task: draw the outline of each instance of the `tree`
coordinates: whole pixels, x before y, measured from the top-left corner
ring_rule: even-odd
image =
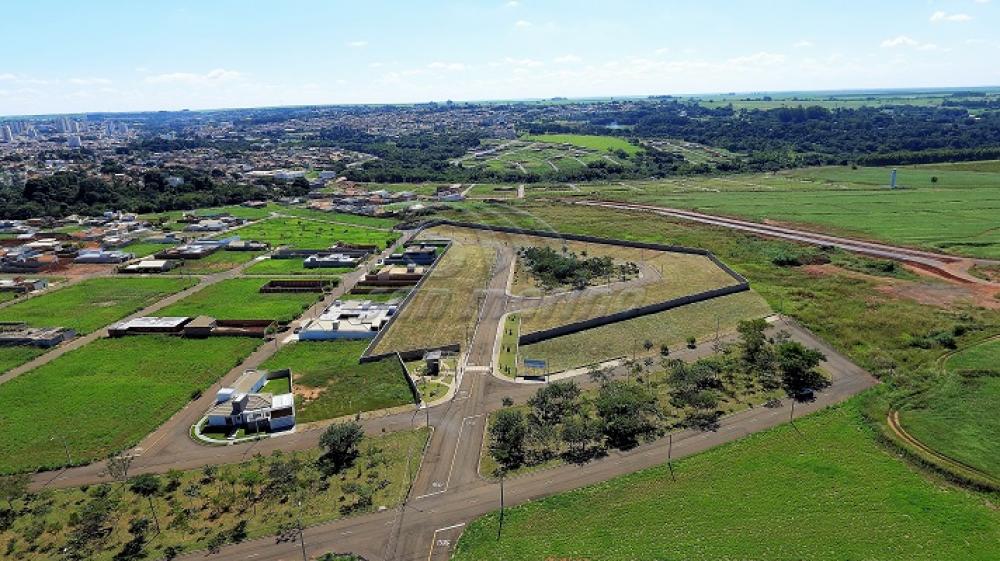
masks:
[[[135,493],[148,499],[150,511],[152,516],[158,533],[161,531],[153,500],[154,497],[160,492],[162,485],[158,476],[151,474],[142,474],[132,479],[130,486],[130,490]]]
[[[15,474],[1,477],[0,478],[0,497],[7,502],[11,510],[14,510],[13,501],[20,499],[27,495],[30,478],[30,474]]]
[[[632,382],[614,380],[601,386],[596,401],[597,412],[602,422],[602,431],[611,446],[622,449],[628,449],[637,445],[639,439],[653,434],[658,430],[656,398],[649,389]]]
[[[246,487],[247,497],[250,501],[254,510],[254,516],[256,516],[256,506],[258,494],[257,491],[257,486],[261,484],[264,478],[260,471],[253,469],[248,469],[241,472],[240,477],[242,484]]]
[[[69,534],[67,542],[63,548],[63,555],[65,559],[72,561],[82,561],[94,558],[94,553],[103,548],[112,529],[110,522],[111,516],[118,505],[117,500],[112,496],[110,487],[103,485],[93,489],[91,498],[82,505],[71,517],[71,523],[72,529]]]
[[[580,395],[580,390],[576,383],[570,380],[553,382],[538,389],[535,395],[528,400],[528,404],[532,407],[532,413],[542,425],[555,425],[561,422],[564,417],[578,407],[578,399]]]
[[[815,368],[826,358],[820,351],[806,347],[797,341],[787,341],[776,345],[776,357],[781,376],[781,384],[788,396],[796,396],[804,389],[819,389],[829,385],[829,380]]]
[[[679,360],[670,361],[668,365],[671,405],[684,410],[684,417],[681,422],[682,426],[698,427],[704,429],[715,427],[720,413],[717,409],[720,399],[719,391],[723,386],[720,377],[722,366],[716,359],[701,359],[689,365]]]
[[[561,432],[562,439],[566,444],[569,450],[569,456],[576,461],[580,461],[587,457],[589,448],[600,435],[600,429],[599,424],[584,415],[573,415],[566,418],[563,422]]]
[[[527,435],[527,425],[525,417],[521,411],[513,409],[503,409],[498,412],[495,420],[491,428],[490,453],[500,466],[506,469],[514,468],[523,464],[525,457],[525,443]]]
[[[359,447],[364,437],[363,427],[356,421],[349,422],[333,424],[324,431],[319,443],[323,452],[322,461],[329,469],[331,473],[338,473],[343,469],[350,466],[359,455]]]
[[[114,557],[115,561],[129,561],[143,558],[146,554],[144,550],[149,526],[149,520],[145,518],[139,518],[130,521],[128,530],[132,537],[129,542],[124,545],[122,550]]]
[[[123,484],[128,480],[128,471],[133,460],[132,456],[125,452],[115,452],[108,456],[106,462],[106,470],[113,479]]]

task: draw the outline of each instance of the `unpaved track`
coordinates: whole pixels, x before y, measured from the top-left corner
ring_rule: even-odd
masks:
[[[797,242],[821,246],[830,246],[857,253],[901,261],[950,281],[972,285],[998,286],[970,274],[967,269],[974,264],[1000,264],[1000,261],[962,257],[891,245],[823,234],[797,229],[777,226],[672,208],[630,203],[599,201],[577,201],[576,204],[621,210],[639,211],[747,232],[767,237],[785,239]]]

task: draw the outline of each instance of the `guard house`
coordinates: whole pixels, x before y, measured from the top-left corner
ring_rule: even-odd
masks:
[[[231,387],[221,388],[217,393],[215,403],[206,414],[207,426],[214,428],[224,428],[231,432],[242,429],[248,432],[271,432],[290,429],[295,425],[294,397],[291,391],[291,371],[285,370],[271,372],[252,370],[246,370]],[[281,393],[267,390],[278,389]]]

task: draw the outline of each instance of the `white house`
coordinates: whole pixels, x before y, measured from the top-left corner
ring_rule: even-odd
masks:
[[[271,432],[290,429],[295,425],[294,395],[290,393],[291,385],[291,374],[289,370],[269,372],[265,371],[246,370],[231,387],[226,387],[219,390],[215,403],[206,414],[207,426],[218,429],[223,428],[228,432],[242,429],[248,432]],[[270,381],[277,381],[274,385],[281,386],[282,392],[277,394],[267,391]]]

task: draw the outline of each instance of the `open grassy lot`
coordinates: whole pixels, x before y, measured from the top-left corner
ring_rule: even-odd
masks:
[[[260,293],[259,289],[269,281],[265,279],[249,278],[226,279],[208,287],[160,311],[161,316],[192,316],[205,315],[221,319],[273,319],[280,322],[289,322],[297,317],[322,295],[315,293]]]
[[[171,274],[207,275],[229,270],[248,262],[258,256],[262,252],[240,251],[230,251],[220,250],[200,259],[186,260],[178,267],[172,270]]]
[[[328,222],[366,226],[374,228],[389,230],[399,222],[395,219],[364,216],[333,212],[326,212],[303,207],[285,206],[272,204],[267,207],[270,211],[284,215],[293,216],[324,221]]]
[[[199,340],[160,336],[138,336],[115,339],[100,339],[0,385],[0,428],[5,436],[0,441],[0,472],[25,471],[62,466],[68,462],[62,443],[68,445],[73,463],[85,463],[104,456],[109,452],[133,445],[183,406],[195,391],[207,388],[220,376],[236,365],[261,343],[251,338],[214,338]]]
[[[996,407],[1000,400],[1000,339],[994,339],[966,349],[950,357],[946,362],[946,372],[928,391],[909,400],[900,408],[900,422],[911,435],[942,454],[1000,478],[1000,415],[996,414]]]
[[[648,203],[741,217],[757,221],[772,220],[805,225],[814,229],[978,257],[1000,258],[1000,235],[995,218],[1000,212],[1000,172],[913,166],[899,167],[898,184],[904,188],[893,190],[887,188],[890,168],[852,168],[844,166],[804,169],[772,174],[695,178],[634,184],[632,189],[583,186],[584,191],[595,191],[602,197]],[[981,164],[991,169],[992,164]]]
[[[434,269],[374,349],[374,353],[433,347],[463,342],[471,336],[479,308],[479,290],[485,287],[496,253],[490,248],[456,242],[440,259]],[[429,238],[440,238],[440,233],[437,228],[423,232]]]
[[[0,309],[0,321],[23,321],[38,327],[66,327],[76,329],[78,333],[85,334],[110,324],[143,308],[170,294],[178,292],[195,284],[193,280],[173,278],[95,278],[45,293]]]
[[[121,250],[132,254],[138,258],[148,256],[171,247],[171,244],[164,244],[138,241],[121,248]]]
[[[619,137],[592,135],[570,134],[543,134],[539,135],[529,135],[523,138],[530,140],[548,143],[569,144],[583,148],[599,151],[616,151],[621,150],[631,155],[637,153],[640,148]]]
[[[265,259],[251,265],[242,272],[247,275],[268,275],[273,276],[296,275],[323,276],[339,275],[350,271],[353,269],[337,268],[312,268],[308,269],[304,267],[304,259],[300,258],[295,258],[291,259]]]
[[[744,292],[587,330],[520,347],[521,358],[542,359],[547,361],[551,373],[627,356],[657,356],[662,344],[671,349],[681,348],[688,337],[695,337],[700,343],[714,338],[717,326],[722,335],[734,331],[737,323],[741,320],[764,316],[770,314],[770,309],[764,300],[754,292]],[[643,346],[646,340],[654,344],[648,352]]]
[[[939,345],[921,346],[910,344],[914,339],[938,332],[949,332],[958,325],[972,329],[956,339],[959,345],[982,338],[975,332],[1000,324],[1000,311],[971,307],[961,300],[946,306],[927,303],[898,291],[899,284],[909,287],[938,286],[929,281],[897,281],[870,275],[861,275],[836,267],[828,267],[818,271],[807,267],[776,267],[771,260],[775,252],[795,250],[797,245],[637,212],[603,210],[549,202],[528,202],[513,205],[471,205],[445,214],[450,218],[546,230],[556,229],[570,233],[602,235],[612,231],[617,238],[701,247],[709,250],[750,280],[752,288],[776,311],[790,315],[874,373],[885,378],[902,377],[929,365],[948,350]]]
[[[294,390],[296,395],[297,422],[301,423],[335,418],[360,412],[383,409],[413,403],[414,399],[401,366],[395,358],[372,363],[359,364],[358,360],[367,345],[368,341],[325,341],[321,342],[299,342],[285,346],[263,364],[263,368],[272,370],[287,368],[292,369]]]
[[[785,425],[674,463],[675,482],[666,465],[534,502],[507,510],[501,539],[497,539],[497,514],[488,515],[468,526],[456,548],[455,560],[600,559],[604,560],[661,559],[711,560],[730,559],[780,560],[799,559],[840,561],[845,559],[984,560],[995,558],[995,545],[1000,539],[1000,514],[976,494],[932,484],[874,445],[852,402],[796,421],[797,431]]]
[[[46,352],[46,349],[28,346],[5,346],[0,348],[0,374],[21,365]]]
[[[407,482],[414,477],[420,463],[418,459],[429,433],[426,428],[364,439],[360,447],[360,455],[353,466],[326,478],[317,467],[318,450],[261,456],[243,463],[218,466],[213,471],[193,470],[158,476],[162,489],[151,499],[161,531],[157,532],[151,520],[142,558],[162,559],[167,547],[176,547],[179,553],[206,548],[212,538],[228,543],[274,535],[282,524],[296,523],[299,516],[306,526],[399,504],[406,491]],[[70,541],[73,517],[103,492],[109,492],[113,505],[109,518],[111,531],[103,547],[82,558],[100,561],[116,560],[131,536],[128,531],[131,522],[140,518],[151,518],[150,500],[131,491],[129,487],[115,486],[61,489],[33,495],[26,501],[15,501],[17,508],[25,513],[0,533],[0,539],[5,545],[5,559],[22,559],[26,561],[45,561],[62,557],[62,548]],[[281,480],[290,470],[300,484],[301,492],[295,493]],[[361,505],[355,486],[371,492],[371,505]],[[35,533],[34,528],[43,528],[45,532]]]
[[[283,246],[312,249],[328,247],[338,242],[352,244],[374,244],[383,249],[400,237],[397,233],[369,228],[328,222],[315,219],[291,218],[273,218],[240,229],[239,234],[242,238],[267,242],[274,247]]]

